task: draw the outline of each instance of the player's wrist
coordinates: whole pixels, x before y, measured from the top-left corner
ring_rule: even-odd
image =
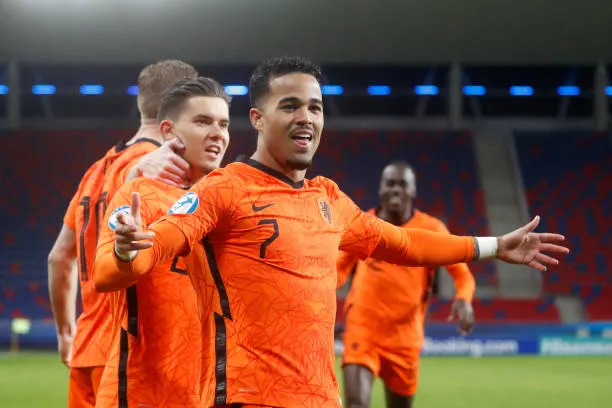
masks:
[[[492,259],[497,257],[499,249],[499,243],[497,237],[474,237],[474,260]]]
[[[73,327],[56,326],[56,333],[58,338],[63,338],[74,337],[74,331],[75,333],[74,327]]]
[[[116,244],[114,247],[114,254],[116,258],[123,262],[129,262],[133,261],[136,256],[138,251],[130,251],[126,253],[119,252],[117,249]]]

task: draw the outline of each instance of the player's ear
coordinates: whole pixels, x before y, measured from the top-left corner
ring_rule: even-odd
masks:
[[[160,131],[165,140],[167,140],[173,137],[172,133],[173,127],[173,123],[171,120],[165,119],[160,124]]]
[[[252,126],[258,131],[262,131],[263,129],[263,112],[257,108],[251,108],[249,112],[249,115]]]

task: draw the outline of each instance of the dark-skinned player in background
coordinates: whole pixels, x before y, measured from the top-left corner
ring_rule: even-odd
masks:
[[[369,407],[373,382],[376,377],[380,377],[385,385],[387,408],[410,408],[417,389],[419,370],[420,351],[424,342],[424,326],[428,304],[433,288],[437,266],[400,266],[372,259],[361,261],[349,252],[341,252],[337,264],[340,287],[350,274],[354,273],[350,291],[345,302],[346,324],[344,334],[343,372],[346,407]],[[417,228],[444,233],[450,233],[441,221],[415,208],[413,202],[417,194],[416,175],[410,164],[403,162],[393,162],[386,166],[381,175],[379,190],[380,206],[368,212],[393,225],[404,228]],[[475,288],[475,281],[465,262],[444,266],[454,279],[456,296],[451,309],[451,318],[458,316],[460,333],[466,334],[471,331],[474,319],[471,303]]]

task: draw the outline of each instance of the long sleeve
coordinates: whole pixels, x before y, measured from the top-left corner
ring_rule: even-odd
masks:
[[[356,264],[360,260],[354,254],[347,252],[341,251],[338,257],[336,262],[337,274],[337,288],[338,288],[345,284],[352,271]]]
[[[446,265],[470,261],[474,258],[475,242],[473,237],[458,236],[418,229],[409,229],[397,227],[381,220],[377,220],[380,224],[380,238],[371,256],[373,258],[396,264],[416,266],[431,266]]]
[[[369,257],[395,264],[413,266],[438,266],[470,261],[474,258],[476,246],[475,238],[452,235],[418,229],[408,229],[397,227],[361,210],[350,198],[343,193],[335,183],[327,180],[326,187],[333,207],[340,217],[341,222],[345,227],[339,246],[340,250],[352,253],[361,260]]]
[[[189,246],[185,236],[179,227],[169,222],[162,221],[153,225],[149,230],[155,233],[155,237],[150,240],[154,244],[152,248],[139,251],[135,259],[130,262],[121,261],[114,255],[114,240],[103,244],[98,247],[94,269],[94,279],[97,291],[103,291],[114,290],[122,287],[126,287],[140,276],[150,272],[154,267],[187,251]]]
[[[232,197],[231,192],[231,183],[224,175],[212,173],[195,185],[173,205],[168,214],[151,224],[147,230],[155,234],[151,241],[154,247],[139,251],[134,260],[127,262],[119,260],[114,253],[115,233],[110,226],[112,217],[119,211],[129,211],[129,203],[131,199],[131,188],[137,180],[132,181],[121,188],[113,199],[116,204],[109,208],[100,239],[94,269],[94,282],[98,291],[106,291],[128,286],[140,276],[149,272],[156,266],[177,256],[189,253],[193,244],[199,241],[219,224],[224,217]],[[152,217],[142,213],[143,222],[150,222]],[[142,211],[146,211],[148,206],[143,206]]]
[[[455,297],[458,299],[462,299],[471,303],[473,298],[476,286],[474,278],[466,263],[456,263],[458,264],[449,265],[445,267],[453,279],[456,293]]]
[[[467,264],[463,263],[458,263],[456,264],[446,265],[445,268],[449,273],[453,280],[457,299],[462,299],[471,303],[473,298],[476,286],[474,278]],[[450,232],[442,221],[432,218],[433,226],[433,230],[441,233],[450,234]]]

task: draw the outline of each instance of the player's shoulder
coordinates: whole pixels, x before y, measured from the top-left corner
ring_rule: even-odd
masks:
[[[161,183],[161,182],[144,177],[138,177],[125,183],[120,187],[118,191],[127,191],[132,192],[153,189],[156,187],[157,183]]]
[[[133,160],[158,149],[161,145],[159,142],[153,139],[145,138],[141,138],[128,145],[127,143],[121,142],[116,145],[113,150],[113,167],[116,169],[130,163]]]
[[[443,229],[447,229],[445,222],[440,218],[417,209],[415,209],[414,212],[415,221],[417,221],[422,224],[425,228],[437,230]]]
[[[245,186],[249,184],[245,175],[244,169],[241,169],[240,163],[230,163],[224,167],[216,169],[206,175],[194,185],[197,189],[204,188],[208,188],[212,186],[232,188],[238,188],[241,186]]]
[[[85,172],[81,178],[81,184],[85,183],[95,175],[101,168],[104,164],[104,158],[101,158],[92,164]]]
[[[309,181],[309,186],[313,187],[317,187],[323,190],[327,194],[328,198],[333,201],[345,195],[344,194],[336,182],[326,177],[322,176],[317,176]]]
[[[129,181],[120,187],[119,191],[128,193],[137,192],[140,194],[142,201],[154,201],[163,198],[171,197],[172,198],[177,198],[187,192],[182,189],[154,179],[143,177],[139,177]]]
[[[115,146],[115,150],[119,153],[123,153],[123,154],[139,152],[144,151],[152,151],[160,147],[161,143],[157,140],[150,138],[140,137],[131,142],[120,143]]]
[[[90,195],[93,191],[97,190],[102,182],[104,175],[105,161],[104,157],[98,160],[91,165],[85,172],[81,178],[79,183],[77,195],[86,196]]]
[[[141,154],[145,154],[153,151],[161,147],[161,143],[156,140],[148,138],[139,138],[132,143],[126,145],[123,149],[123,154],[130,155]]]

